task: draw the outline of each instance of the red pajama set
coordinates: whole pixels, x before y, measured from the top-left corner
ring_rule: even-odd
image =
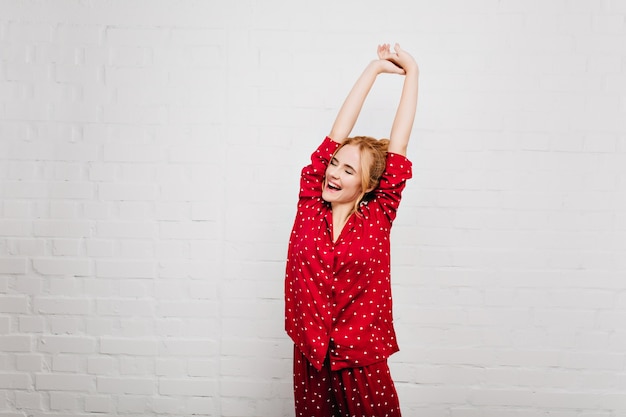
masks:
[[[339,145],[327,137],[311,157],[311,163],[302,169],[298,207],[289,242],[285,281],[285,330],[294,342],[294,389],[296,417],[400,417],[397,394],[387,366],[387,358],[398,350],[393,323],[390,272],[390,232],[406,181],[412,176],[411,163],[404,155],[387,153],[386,167],[379,184],[367,201],[360,204],[358,213],[352,213],[335,243],[332,236],[332,213],[330,204],[322,200],[322,183],[328,163]]]

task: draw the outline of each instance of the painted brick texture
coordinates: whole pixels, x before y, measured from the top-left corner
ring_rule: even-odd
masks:
[[[626,2],[605,0],[345,1],[304,2],[243,0],[5,1],[0,4],[0,417],[127,416],[291,416],[291,344],[283,331],[283,275],[288,236],[295,211],[299,170],[328,131],[347,92],[379,43],[400,42],[420,63],[421,98],[408,155],[415,167],[393,230],[392,270],[396,324],[401,350],[389,360],[405,416],[440,417],[625,417],[626,409]],[[387,137],[402,83],[400,77],[382,76],[372,90],[354,133]]]

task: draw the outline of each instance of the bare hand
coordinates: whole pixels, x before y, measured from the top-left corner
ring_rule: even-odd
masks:
[[[396,71],[384,71],[387,72],[392,72],[402,74],[406,74],[407,72],[418,71],[418,67],[416,62],[410,54],[402,49],[397,42],[394,46],[394,52],[391,51],[389,44],[378,45],[377,51],[379,59],[390,62],[397,68],[401,70],[400,72]],[[388,70],[386,66],[384,70]]]

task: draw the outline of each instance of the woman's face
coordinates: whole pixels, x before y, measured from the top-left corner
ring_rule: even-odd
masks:
[[[348,204],[353,205],[360,196],[362,191],[361,176],[361,159],[359,150],[356,145],[345,145],[339,149],[328,165],[325,175],[325,181],[322,193],[322,198],[333,205],[340,204]]]

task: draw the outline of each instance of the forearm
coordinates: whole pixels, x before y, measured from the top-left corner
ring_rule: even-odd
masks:
[[[357,80],[348,95],[339,111],[330,133],[328,137],[341,144],[349,135],[355,125],[366,98],[370,91],[380,71],[380,66],[378,61],[371,61]]]
[[[412,129],[417,107],[419,71],[416,65],[415,67],[407,68],[400,100],[391,130],[390,137],[389,151],[397,154],[406,155],[406,151]]]

